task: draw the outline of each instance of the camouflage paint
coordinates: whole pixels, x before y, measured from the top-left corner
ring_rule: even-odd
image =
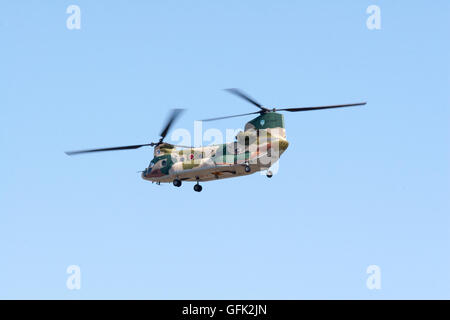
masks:
[[[174,175],[174,177],[180,175],[191,177],[188,179],[195,179],[196,175],[202,176],[202,172],[210,171],[208,174],[212,174],[218,178],[222,176],[227,172],[234,172],[234,176],[244,175],[242,173],[238,174],[232,169],[225,171],[211,171],[211,169],[216,167],[237,165],[240,166],[250,160],[250,164],[255,165],[252,160],[256,161],[256,172],[267,168],[259,159],[260,156],[270,156],[273,144],[277,143],[279,152],[276,157],[275,162],[287,148],[289,144],[286,138],[284,126],[284,115],[272,112],[262,114],[246,123],[244,132],[240,132],[237,137],[237,141],[230,143],[197,148],[188,148],[177,151],[173,145],[164,143],[156,147],[154,151],[154,157],[151,162],[154,166],[153,171],[149,168],[144,171],[143,178],[154,181],[170,182],[167,176]],[[161,166],[161,160],[166,160],[166,166]],[[249,151],[249,146],[253,147]],[[191,169],[194,173],[190,174]]]
[[[284,128],[284,119],[283,115],[278,113],[272,112],[268,113],[264,113],[248,122],[245,126],[245,131],[252,129],[252,128],[256,130],[261,130],[271,128]]]

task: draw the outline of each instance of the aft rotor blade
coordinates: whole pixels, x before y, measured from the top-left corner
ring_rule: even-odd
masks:
[[[65,152],[66,154],[70,156],[79,154],[88,153],[99,152],[110,151],[125,150],[136,149],[140,148],[144,146],[152,146],[156,145],[153,143],[149,143],[151,144],[132,145],[128,146],[112,147],[108,148],[90,149],[85,150],[69,151]]]
[[[360,103],[347,104],[337,105],[323,106],[311,107],[291,108],[275,109],[275,111],[287,111],[291,112],[310,111],[326,109],[338,108],[347,107],[359,106],[366,105],[366,102],[362,102]]]
[[[224,89],[227,91],[247,101],[261,109],[261,110],[268,111],[268,109],[264,107],[259,103],[241,90],[236,88],[232,88],[228,89]]]
[[[224,119],[236,117],[239,117],[249,115],[261,113],[262,112],[258,111],[256,112],[247,113],[243,114],[235,115],[220,117],[205,119],[199,121],[212,121]]]
[[[162,131],[160,135],[161,137],[160,141],[162,141],[165,137],[170,129],[174,122],[183,111],[185,109],[172,109],[172,112],[168,120],[166,125]]]

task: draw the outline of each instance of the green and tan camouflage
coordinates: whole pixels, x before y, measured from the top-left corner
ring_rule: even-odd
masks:
[[[162,143],[154,148],[154,157],[150,163],[149,167],[144,170],[142,174],[143,179],[159,183],[169,183],[175,180],[184,181],[207,181],[251,174],[260,171],[269,169],[287,149],[289,144],[286,138],[283,115],[275,112],[262,114],[246,123],[244,130],[238,133],[235,141],[228,143],[195,148],[177,149],[172,144]]]
[[[175,120],[184,109],[172,109],[171,113],[160,134],[159,141],[136,145],[71,151],[65,153],[69,155],[96,152],[136,149],[148,146],[154,147],[154,156],[149,165],[142,173],[142,179],[158,183],[172,183],[177,187],[181,186],[182,181],[195,181],[194,190],[199,192],[203,189],[199,182],[247,175],[267,169],[267,177],[272,177],[272,173],[269,169],[276,163],[289,146],[286,135],[283,115],[276,111],[298,112],[360,106],[365,105],[367,102],[352,103],[348,104],[306,107],[280,108],[266,108],[241,90],[233,88],[226,90],[257,107],[258,111],[243,114],[205,119],[201,121],[210,121],[257,114],[258,116],[246,123],[244,130],[238,133],[235,141],[227,143],[195,148],[179,146],[184,149],[175,149],[178,146],[163,142]]]

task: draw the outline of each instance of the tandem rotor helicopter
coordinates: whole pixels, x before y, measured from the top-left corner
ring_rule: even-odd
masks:
[[[194,147],[171,144],[163,141],[170,129],[183,110],[184,109],[173,109],[165,126],[161,132],[159,141],[145,144],[65,152],[68,156],[86,153],[136,149],[146,146],[154,147],[154,157],[147,168],[142,172],[141,177],[145,180],[158,183],[171,183],[176,187],[180,187],[184,181],[196,182],[193,189],[197,192],[202,192],[200,182],[248,175],[260,171],[267,170],[266,175],[270,179],[273,175],[270,168],[280,157],[288,147],[283,116],[279,111],[296,112],[348,107],[365,105],[367,102],[337,105],[291,108],[266,108],[241,90],[237,89],[225,89],[229,92],[243,99],[257,107],[258,111],[242,114],[206,119],[201,121],[211,121],[257,114],[259,115],[245,124],[244,132],[239,132],[234,142],[200,147]]]

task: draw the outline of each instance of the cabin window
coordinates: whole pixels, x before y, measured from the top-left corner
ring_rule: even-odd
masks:
[[[264,126],[265,122],[265,120],[263,119],[260,120],[260,125],[263,126]]]
[[[164,168],[166,166],[167,162],[166,160],[162,160],[161,164]]]

